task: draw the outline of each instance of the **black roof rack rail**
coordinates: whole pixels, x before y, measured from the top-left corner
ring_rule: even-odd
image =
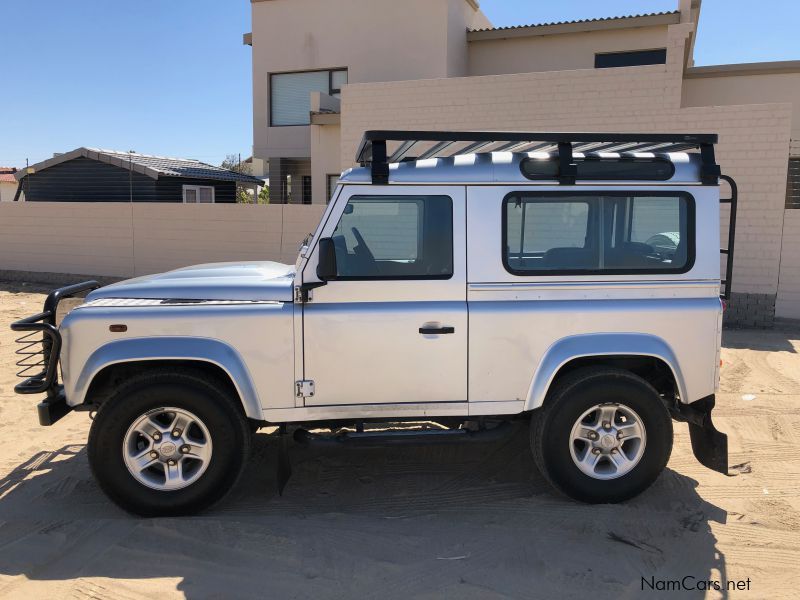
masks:
[[[366,131],[357,152],[356,160],[363,166],[371,167],[373,184],[384,185],[389,182],[389,162],[418,158],[441,158],[480,150],[487,151],[494,145],[498,149],[523,149],[529,147],[556,147],[559,164],[558,182],[567,185],[576,183],[577,168],[573,158],[573,153],[583,148],[599,149],[620,147],[620,151],[655,151],[664,153],[675,151],[699,150],[702,158],[701,180],[704,185],[718,185],[721,172],[716,162],[714,145],[719,142],[717,134],[591,133],[560,133],[490,132],[370,130]],[[414,146],[428,142],[434,144],[414,155]],[[399,146],[392,154],[388,154],[388,142],[398,142]],[[468,145],[452,151],[452,146],[460,141]]]

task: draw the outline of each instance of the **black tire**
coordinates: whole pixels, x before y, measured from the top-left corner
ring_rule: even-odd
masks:
[[[673,431],[671,418],[656,390],[645,380],[628,371],[612,368],[592,367],[575,371],[558,382],[541,409],[534,412],[531,423],[531,446],[535,462],[543,475],[555,488],[573,499],[587,503],[613,503],[622,502],[636,496],[648,488],[665,468],[671,453],[673,442]],[[646,434],[644,452],[638,464],[627,473],[617,478],[606,480],[593,478],[579,469],[570,452],[570,436],[573,426],[585,411],[605,402],[616,402],[624,404],[635,411],[642,421]]]
[[[250,450],[251,433],[240,403],[235,399],[216,381],[192,370],[167,369],[152,371],[130,379],[100,407],[92,423],[87,448],[90,467],[101,488],[111,500],[125,510],[140,516],[153,517],[187,515],[203,510],[222,499],[235,484],[241,474]],[[125,465],[122,449],[124,437],[129,427],[141,416],[151,410],[166,407],[182,408],[195,414],[207,427],[213,443],[213,451],[206,470],[195,482],[185,488],[172,491],[162,491],[149,488],[135,479]]]

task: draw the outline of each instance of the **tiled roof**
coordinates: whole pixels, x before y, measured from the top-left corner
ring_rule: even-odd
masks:
[[[157,179],[161,176],[224,181],[235,181],[244,183],[263,184],[263,180],[249,175],[240,173],[191,159],[173,158],[109,150],[90,148],[81,148],[58,156],[33,166],[34,171],[39,171],[79,157],[83,157],[108,163],[123,168],[131,168],[136,171]],[[16,179],[22,178],[25,173],[19,172]]]
[[[649,17],[654,17],[672,15],[680,15],[679,11],[666,11],[664,12],[658,12],[642,14],[588,19],[530,24],[501,27],[478,29],[469,29],[470,32],[504,31],[540,27],[546,27],[560,25],[569,25],[587,23],[594,23],[608,21],[613,21],[625,19],[635,19]]]
[[[16,183],[16,179],[14,176],[16,169],[12,167],[0,167],[0,183]]]

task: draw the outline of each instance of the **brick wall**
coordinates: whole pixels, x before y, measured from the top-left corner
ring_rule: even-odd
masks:
[[[762,321],[773,317],[778,284],[792,104],[775,104],[682,108],[681,103],[682,65],[685,40],[692,24],[670,26],[667,65],[595,70],[584,70],[353,85],[342,90],[342,167],[350,167],[363,131],[370,129],[581,131],[706,132],[719,133],[718,160],[725,171],[739,182],[740,200],[734,287],[736,293],[762,295],[769,299],[750,305]]]

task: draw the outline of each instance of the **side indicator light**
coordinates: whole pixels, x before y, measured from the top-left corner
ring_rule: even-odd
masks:
[[[123,324],[113,324],[109,326],[109,330],[110,332],[119,333],[127,332],[128,329],[127,325]]]

